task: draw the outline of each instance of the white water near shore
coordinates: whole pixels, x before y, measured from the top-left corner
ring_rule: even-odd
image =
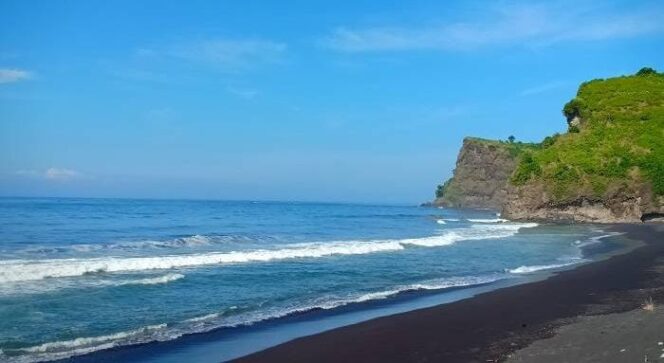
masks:
[[[354,255],[403,250],[409,246],[436,247],[450,245],[460,241],[510,237],[523,228],[535,228],[537,223],[514,223],[489,226],[483,225],[474,225],[470,227],[448,231],[443,234],[429,237],[391,240],[357,241],[344,241],[288,245],[281,249],[245,251],[235,251],[231,252],[181,255],[170,255],[154,257],[116,257],[81,259],[17,260],[8,260],[0,261],[0,283],[6,283],[64,277],[82,276],[91,274],[183,268],[210,265],[257,262],[301,258],[318,258],[335,255]]]
[[[231,319],[223,317],[226,312],[213,313],[187,319],[181,322],[168,324],[164,323],[144,327],[137,329],[100,336],[86,337],[80,337],[69,340],[48,342],[39,345],[16,349],[7,352],[17,351],[33,353],[29,356],[24,356],[20,358],[6,358],[8,362],[17,363],[34,362],[40,360],[50,360],[61,359],[119,346],[175,339],[186,334],[200,333],[224,327],[233,327],[251,325],[264,321],[316,310],[329,310],[348,305],[384,299],[406,292],[429,290],[441,290],[458,287],[466,287],[494,282],[509,277],[502,275],[496,275],[473,278],[454,278],[426,281],[421,283],[401,286],[390,290],[371,292],[344,297],[328,296],[311,302],[281,310],[270,311],[258,314],[249,314],[239,315]],[[234,310],[238,308],[233,306],[227,310]],[[4,357],[0,352],[0,358]]]
[[[324,312],[334,315],[342,311],[367,311],[417,297],[452,294],[463,289],[483,288],[531,278],[531,274],[560,268],[562,264],[585,262],[584,250],[605,247],[608,234],[597,227],[542,225],[507,221],[487,212],[428,209],[410,207],[275,203],[160,201],[11,200],[0,207],[0,361],[27,362],[59,359],[133,344],[172,340],[182,336],[224,328],[233,331],[247,325],[263,326]]]

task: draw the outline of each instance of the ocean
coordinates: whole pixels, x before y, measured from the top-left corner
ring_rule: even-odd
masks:
[[[367,311],[420,296],[440,296],[478,287],[487,289],[528,280],[533,274],[546,273],[596,259],[620,247],[619,237],[598,225],[517,223],[505,220],[493,212],[386,205],[279,202],[40,198],[0,198],[0,362],[30,362],[56,360],[146,343],[178,342],[197,333],[225,331],[218,339],[231,339],[245,348],[244,354],[262,346],[255,336],[241,341],[249,326],[254,332],[280,325],[284,327],[326,314]],[[234,357],[219,351],[215,361]]]

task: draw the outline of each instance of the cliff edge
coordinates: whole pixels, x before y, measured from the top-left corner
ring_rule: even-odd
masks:
[[[464,140],[452,178],[438,187],[434,204],[444,206],[500,210],[505,218],[520,220],[556,220],[603,223],[635,222],[664,218],[664,75],[645,67],[635,75],[589,81],[582,84],[575,98],[564,106],[563,113],[567,120],[568,132],[547,137],[540,143],[533,144],[515,143],[512,137],[509,141],[497,141],[468,138]]]
[[[449,179],[446,183],[439,186],[433,204],[439,206],[466,208],[489,209],[500,210],[507,200],[510,177],[515,169],[522,146],[531,144],[517,144],[477,138],[467,137],[463,141],[457,160],[453,178]]]

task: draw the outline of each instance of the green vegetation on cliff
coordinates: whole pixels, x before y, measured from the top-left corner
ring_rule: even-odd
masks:
[[[644,68],[635,75],[589,81],[581,85],[576,97],[564,106],[563,111],[570,125],[568,133],[546,138],[543,143],[522,153],[519,163],[511,178],[512,184],[521,185],[532,182],[542,182],[557,200],[563,200],[582,195],[600,198],[610,191],[642,184],[650,184],[655,195],[664,195],[664,75],[649,68]]]
[[[477,148],[487,150],[494,150],[494,155],[504,154],[509,158],[515,160],[522,155],[529,155],[529,152],[533,151],[542,147],[540,143],[527,143],[516,141],[514,136],[510,136],[506,141],[498,140],[493,140],[474,137],[466,137],[464,140],[464,146],[469,147],[472,145]],[[435,194],[436,198],[440,199],[444,198],[447,204],[454,205],[460,204],[459,202],[464,196],[464,192],[457,183],[453,183],[453,178],[449,178],[446,182],[437,186]]]
[[[513,141],[515,140],[514,136],[510,136],[507,141],[500,140],[496,140],[486,139],[474,137],[468,137],[464,140],[466,140],[480,144],[492,146],[503,149],[508,151],[511,156],[516,157],[520,156],[525,152],[540,148],[542,146],[538,143],[528,143],[517,141]]]

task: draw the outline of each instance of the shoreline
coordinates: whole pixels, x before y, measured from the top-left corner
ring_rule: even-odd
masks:
[[[649,296],[658,301],[664,297],[655,291],[647,292],[659,274],[652,270],[660,256],[664,256],[663,230],[661,226],[624,224],[611,227],[610,231],[623,232],[628,239],[640,241],[643,245],[625,253],[556,273],[544,280],[511,286],[483,293],[464,300],[383,317],[300,338],[239,358],[235,362],[303,362],[308,361],[329,362],[348,361],[381,362],[425,361],[470,362],[503,361],[513,352],[526,347],[536,341],[554,336],[556,329],[584,315],[608,314],[636,309]]]
[[[363,301],[328,309],[318,308],[267,319],[254,324],[242,325],[234,327],[220,327],[207,331],[187,334],[172,340],[156,341],[114,347],[85,354],[57,360],[52,362],[85,363],[114,362],[119,361],[136,363],[155,362],[179,362],[185,359],[191,354],[196,357],[193,361],[210,362],[228,361],[289,342],[294,339],[311,336],[332,330],[382,317],[403,313],[464,300],[485,292],[534,281],[545,279],[551,272],[542,271],[528,276],[509,278],[468,286],[457,286],[431,290],[405,290],[388,298]],[[203,350],[198,347],[211,345]]]
[[[332,309],[314,309],[265,320],[255,324],[232,327],[221,327],[206,331],[187,334],[172,340],[156,341],[114,347],[58,360],[56,362],[78,362],[78,363],[123,361],[136,363],[155,362],[177,362],[187,359],[198,362],[215,362],[239,359],[299,340],[377,319],[470,300],[479,295],[489,292],[545,280],[557,272],[544,270],[481,284],[446,288],[438,290],[406,290],[388,298],[348,304]],[[594,263],[609,258],[614,254],[628,254],[640,244],[628,242],[619,242],[623,247],[611,252],[599,252],[601,258],[555,269],[557,271],[563,271]]]

